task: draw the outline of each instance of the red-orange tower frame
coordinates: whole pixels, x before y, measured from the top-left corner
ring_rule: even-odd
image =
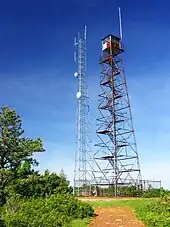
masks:
[[[115,187],[115,196],[118,192],[118,186],[132,185],[141,186],[142,182],[139,160],[136,143],[134,130],[132,121],[132,117],[128,93],[126,81],[124,73],[123,63],[121,55],[124,51],[121,43],[121,39],[110,34],[102,40],[102,55],[100,61],[102,68],[100,78],[101,93],[99,95],[99,103],[98,108],[100,116],[97,120],[97,134],[99,138],[99,142],[97,145],[97,150],[93,157],[99,170],[94,170],[94,174],[96,177],[96,181],[98,185],[111,185]]]

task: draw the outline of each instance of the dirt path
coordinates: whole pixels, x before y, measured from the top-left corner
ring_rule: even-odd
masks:
[[[137,219],[133,213],[129,208],[125,207],[113,207],[111,208],[97,208],[96,207],[95,212],[97,216],[94,218],[89,226],[90,227],[142,227],[146,226],[139,221]]]

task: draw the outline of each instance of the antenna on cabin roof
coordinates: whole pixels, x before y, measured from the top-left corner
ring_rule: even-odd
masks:
[[[122,26],[122,18],[121,11],[120,7],[118,8],[119,12],[119,27],[120,31],[119,29],[120,35],[121,41],[123,37]]]

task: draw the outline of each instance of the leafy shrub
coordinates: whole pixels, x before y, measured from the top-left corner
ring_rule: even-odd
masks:
[[[149,189],[143,192],[142,195],[143,198],[147,198],[160,197],[161,193],[160,195],[161,190],[160,189],[156,189],[152,188],[153,189]]]
[[[2,219],[2,215],[3,207],[0,206],[0,227],[5,227],[5,224],[3,220]]]
[[[90,205],[86,203],[84,203],[74,198],[73,196],[67,195],[55,194],[57,195],[53,195],[49,198],[49,202],[52,207],[55,207],[56,210],[60,212],[65,214],[66,216],[70,216],[74,218],[84,218],[93,216],[94,212],[94,211]]]
[[[160,190],[160,195],[161,199],[166,200],[166,198],[170,197],[170,191],[168,190],[166,190],[162,188]]]
[[[135,186],[131,185],[132,186],[127,186],[121,187],[119,188],[120,194],[120,195],[130,197],[128,196],[136,197],[141,195],[141,190]]]
[[[11,198],[5,206],[5,212],[3,212],[2,217],[7,227],[13,227],[17,226],[18,227],[22,226],[23,227],[30,226],[34,227],[41,226],[46,227],[50,226],[51,227],[55,226],[60,227],[70,226],[69,224],[71,220],[78,218],[84,218],[93,216],[94,212],[91,206],[87,204],[77,200],[73,197],[69,195],[56,194],[44,199],[42,198],[31,200],[24,201],[19,198]]]
[[[168,203],[158,202],[155,204],[156,203],[151,203],[151,204],[141,208],[136,209],[136,213],[138,218],[143,221],[146,225],[147,226],[152,227],[156,226],[161,227],[166,227],[170,226],[170,204]]]
[[[168,195],[164,195],[162,198],[162,201],[170,204],[170,194],[166,194]]]
[[[72,189],[69,185],[69,183],[64,175],[64,173],[60,173],[58,176],[56,173],[51,173],[47,170],[43,173],[45,174],[40,174],[37,172],[32,173],[28,175],[25,174],[23,177],[23,175],[14,180],[6,189],[6,193],[7,197],[10,197],[12,193],[13,194],[19,194],[22,198],[27,199],[33,198],[46,197],[47,195],[51,195],[56,193],[65,194],[70,194],[72,193]]]

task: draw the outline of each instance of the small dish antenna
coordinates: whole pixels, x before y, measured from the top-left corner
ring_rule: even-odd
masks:
[[[75,72],[74,75],[76,77],[78,77],[78,72]]]
[[[81,92],[79,92],[81,91],[77,92],[76,97],[79,99],[81,96]]]

